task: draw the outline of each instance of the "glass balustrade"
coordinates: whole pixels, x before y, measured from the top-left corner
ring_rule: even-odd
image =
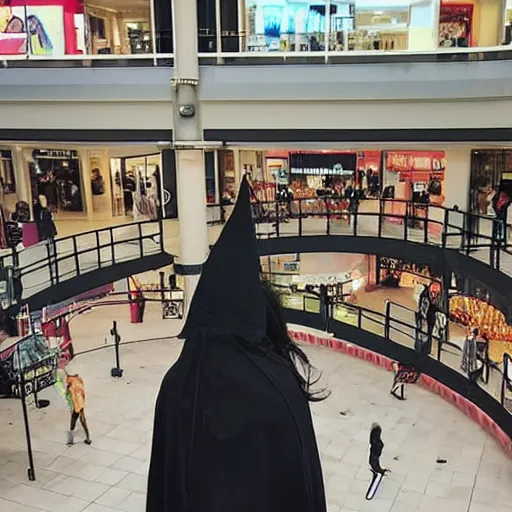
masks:
[[[512,0],[486,0],[445,1],[437,0],[329,0],[310,2],[299,0],[197,0],[198,50],[202,60],[212,56],[219,64],[225,59],[242,56],[256,63],[264,58],[295,57],[300,56],[308,62],[320,55],[326,61],[336,62],[336,56],[357,57],[372,55],[410,55],[421,60],[423,56],[458,53],[478,59],[489,58],[508,58],[512,44]],[[139,61],[148,60],[155,64],[170,65],[174,46],[172,3],[167,0],[47,0],[1,0],[0,5],[0,57],[5,62],[30,60],[86,61]]]

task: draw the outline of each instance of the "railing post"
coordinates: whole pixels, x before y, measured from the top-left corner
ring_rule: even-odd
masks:
[[[384,336],[386,339],[390,339],[390,319],[391,307],[391,303],[390,301],[386,301],[385,306],[385,319],[384,332]]]
[[[280,224],[279,217],[280,203],[278,198],[276,198],[276,237],[278,237],[279,239],[280,233]]]
[[[407,201],[405,205],[404,226],[404,241],[407,241],[408,230],[409,216],[409,210],[411,206],[414,208],[414,204]]]
[[[74,258],[76,269],[76,275],[79,276],[80,274],[80,265],[78,251],[77,245],[76,236],[72,236],[73,248]]]
[[[160,251],[163,253],[165,251],[164,236],[164,231],[163,216],[161,211],[160,210],[160,214],[158,217],[158,226],[160,238]],[[221,221],[222,219],[222,208],[221,210]]]
[[[430,205],[426,205],[425,211],[424,230],[424,244],[427,244],[428,242],[428,226],[430,210]]]
[[[96,231],[95,234],[97,250],[98,264],[98,268],[101,268],[102,265],[101,260],[101,253],[100,244],[99,231]]]
[[[508,373],[508,361],[507,354],[503,354],[503,371],[501,389],[500,398],[500,402],[503,407],[505,404],[506,382],[507,377]]]
[[[299,237],[302,236],[303,229],[302,220],[302,199],[298,199],[298,210],[299,214],[298,225],[298,235]]]
[[[46,245],[47,253],[47,260],[50,278],[51,285],[53,286],[56,284],[54,280],[53,269],[52,255],[51,254],[49,242],[47,241],[45,245]]]
[[[358,220],[359,206],[359,202],[356,201],[355,205],[354,218],[353,232],[353,236],[357,236]]]
[[[498,219],[492,219],[492,228],[490,244],[489,249],[489,265],[493,268],[495,268],[495,258],[496,246],[499,242],[500,230],[500,225]]]
[[[362,329],[362,311],[359,307],[357,310],[358,311],[357,316],[357,323],[358,329]]]
[[[22,364],[20,345],[19,342],[17,346],[18,368],[18,376],[17,383],[21,399],[25,433],[27,446],[29,466],[27,472],[29,481],[36,481],[35,466],[33,456],[30,428],[28,414],[28,410],[26,402],[26,394],[24,368]]]
[[[378,223],[378,238],[382,238],[383,217],[383,210],[385,209],[384,204],[384,200],[379,198],[379,202]]]
[[[326,207],[326,221],[327,219],[326,234],[329,235],[330,235],[330,213],[329,200],[327,197],[325,201]]]
[[[498,240],[498,245],[496,250],[495,263],[495,268],[496,270],[500,270],[501,264],[501,255],[502,245],[501,240]],[[506,224],[503,224],[503,229],[506,229]],[[505,240],[504,246],[506,247],[506,242]]]
[[[140,257],[142,258],[144,254],[143,245],[142,230],[141,223],[139,223],[138,226],[139,247],[140,251]]]
[[[448,231],[447,233],[448,228],[449,218],[449,210],[445,209],[444,213],[443,224],[441,243],[442,247],[445,248],[447,244],[447,237]]]
[[[110,239],[111,253],[112,265],[116,264],[115,263],[115,257],[114,242],[113,231],[112,227],[109,227]]]

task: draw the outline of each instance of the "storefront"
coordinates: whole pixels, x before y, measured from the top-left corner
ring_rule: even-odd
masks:
[[[248,33],[245,51],[335,51],[408,50],[427,50],[436,48],[437,16],[439,12],[439,3],[435,0],[425,1],[406,0],[400,3],[383,0],[358,0],[351,2],[341,2],[337,1],[309,3],[290,0],[244,0],[243,30]]]
[[[152,53],[150,13],[150,0],[141,3],[129,0],[124,4],[122,10],[117,9],[118,5],[108,1],[90,5],[82,0],[3,0],[0,7],[0,55],[12,55],[21,54],[46,55],[58,58],[65,55],[88,54],[119,54]]]
[[[201,0],[198,4],[199,48],[201,52],[229,51],[274,52],[357,51],[428,51],[440,48],[479,46],[485,47],[498,45],[507,38],[503,36],[503,11],[505,7],[505,25],[510,20],[512,9],[506,9],[502,0],[469,0],[465,1],[419,0],[355,0],[348,2],[329,0],[318,2],[291,0]]]
[[[360,198],[382,198],[419,201],[421,197],[428,196],[428,204],[443,205],[445,200],[444,186],[446,165],[446,157],[444,151],[391,151],[369,150],[358,151],[344,150],[302,151],[270,150],[266,151],[244,150],[236,151],[219,151],[220,181],[225,199],[232,198],[240,179],[244,174],[248,174],[258,201],[271,201],[275,199],[275,191],[285,186],[290,188],[294,198],[317,199],[328,195],[346,199],[353,190],[358,190]]]
[[[502,41],[502,31],[501,27],[503,12],[503,0],[470,0],[468,1],[442,1],[439,18],[439,46],[445,48],[458,47],[462,48],[469,47],[487,47],[500,45]]]
[[[77,150],[34,149],[31,153],[31,159],[29,163],[29,169],[32,199],[36,200],[39,196],[45,196],[48,204],[48,208],[52,211],[57,219],[69,216],[85,216],[85,202],[83,176]]]
[[[421,197],[427,195],[431,204],[443,205],[445,198],[443,187],[446,164],[445,152],[440,151],[391,151],[385,153],[385,165],[383,187],[383,197],[404,200],[413,200],[419,202]]]
[[[471,156],[471,169],[469,207],[471,212],[483,215],[495,215],[492,206],[492,199],[497,191],[506,191],[512,198],[512,150],[499,149],[495,150],[483,149],[485,150],[473,150]]]
[[[160,154],[154,154],[110,159],[111,200],[112,216],[126,216],[138,220],[142,218],[156,218],[161,196],[161,161]],[[95,182],[98,171],[91,167],[93,194],[100,195],[101,190]]]
[[[504,20],[504,29],[503,40],[504,44],[508,45],[512,44],[512,0],[506,0],[505,6],[505,10],[503,18]]]

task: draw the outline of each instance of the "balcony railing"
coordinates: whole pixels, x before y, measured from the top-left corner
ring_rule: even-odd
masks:
[[[280,2],[243,0],[219,7],[214,0],[204,0],[202,8],[198,9],[197,38],[201,61],[218,64],[255,63],[363,62],[375,60],[477,60],[510,58],[508,50],[512,41],[512,9],[502,4],[499,9],[479,9],[471,4],[409,0],[401,4],[376,7],[357,1],[344,3],[325,0],[312,5],[289,1]],[[172,2],[161,0],[127,0],[123,3],[105,0],[98,4],[73,0],[67,3],[65,16],[62,7],[54,3],[29,0],[2,1],[0,27],[0,58],[6,66],[134,65],[168,65],[172,63],[173,44],[181,44],[170,21],[173,17]]]
[[[460,48],[438,49],[430,51],[346,51],[290,52],[200,52],[198,56],[200,65],[294,65],[317,64],[369,64],[423,62],[467,62],[512,60],[512,46],[498,46],[485,48]],[[5,68],[57,68],[80,67],[86,68],[97,67],[139,67],[172,66],[174,62],[174,53],[151,53],[118,55],[114,54],[87,54],[54,56],[25,54],[19,55],[0,55],[0,63]]]
[[[383,342],[371,347],[362,345],[366,348],[389,357],[393,353],[407,354],[408,361],[397,361],[401,363],[417,363],[417,370],[429,374],[436,368],[434,378],[444,380],[443,384],[471,400],[478,396],[476,390],[483,391],[486,398],[477,400],[478,406],[483,410],[506,431],[511,431],[505,427],[512,425],[512,357],[506,353],[501,361],[491,360],[488,350],[477,354],[477,365],[469,375],[461,369],[462,345],[460,341],[442,339],[432,333],[422,332],[412,321],[397,313],[397,305],[387,301],[384,313],[349,303],[325,305],[322,299],[304,294],[292,294],[298,300],[282,302],[289,321],[314,328],[320,328],[343,339],[343,332],[338,329],[337,325],[347,324],[378,336]],[[418,351],[426,339],[431,347],[430,353]],[[386,345],[387,341],[404,348],[397,351]],[[357,345],[359,336],[346,340]],[[315,325],[309,325],[309,321],[316,316]],[[454,389],[453,383],[460,384],[459,389]],[[456,380],[452,377],[458,373]]]
[[[258,203],[253,203],[253,213],[257,225],[256,234],[261,238],[308,236],[314,235],[376,237],[380,239],[395,239],[421,244],[434,245],[461,252],[486,264],[512,277],[512,225],[494,217],[466,212],[453,208],[393,199],[367,199],[351,206],[348,199],[326,196],[321,198]]]

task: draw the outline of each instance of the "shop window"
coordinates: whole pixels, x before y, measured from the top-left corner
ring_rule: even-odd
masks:
[[[147,218],[153,219],[157,218],[159,207],[161,203],[161,195],[160,154],[145,156],[138,156],[121,159],[121,176],[123,191],[124,214],[132,217],[136,220]]]
[[[501,31],[499,27],[503,14],[501,0],[490,0],[484,3],[479,0],[470,0],[466,3],[457,1],[440,3],[434,0],[419,1],[415,0],[392,1],[386,0],[356,0],[349,2],[331,0],[329,10],[324,2],[300,2],[296,0],[245,0],[241,5],[242,33],[247,34],[243,39],[242,51],[372,51],[413,50],[417,51],[434,50],[439,47],[465,47],[478,45],[489,46],[499,44],[498,38]],[[505,11],[505,25],[512,23],[512,16]],[[512,27],[508,31],[509,40],[512,39]]]
[[[120,3],[114,0],[103,0],[100,5],[81,0],[10,0],[0,5],[0,55],[13,55],[20,54],[47,55],[57,58],[67,55],[107,53],[112,54],[149,53],[153,47],[150,27],[150,0],[126,0]]]
[[[90,31],[93,36],[100,39],[106,39],[105,21],[101,18],[94,16],[90,16],[89,19],[90,27]]]
[[[493,196],[499,191],[505,191],[512,197],[512,150],[473,150],[471,158],[470,196],[469,199],[470,211],[476,213],[483,215],[493,215],[494,212],[491,205]]]
[[[78,154],[77,150],[65,150],[37,149],[32,152],[29,168],[30,173],[32,196],[34,200],[41,195],[45,196],[50,210],[56,214],[57,218],[78,213],[84,212],[84,205],[82,181],[83,181]]]

